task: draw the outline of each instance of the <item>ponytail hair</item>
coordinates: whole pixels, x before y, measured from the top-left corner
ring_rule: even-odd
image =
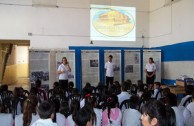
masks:
[[[152,57],[148,58],[152,61],[153,64],[154,62],[154,61]]]
[[[118,99],[119,98],[115,95],[113,94],[107,98],[106,102],[107,102],[108,116],[108,118],[111,125],[112,123],[112,121],[110,119],[110,114],[111,108],[113,108],[117,107]]]
[[[23,126],[30,126],[32,118],[32,114],[36,114],[35,115],[37,114],[36,109],[37,103],[38,105],[38,100],[36,96],[34,95],[29,95],[27,99],[25,100],[23,108]]]
[[[93,109],[95,106],[96,102],[96,98],[93,96],[86,94],[85,99],[85,106],[83,106],[87,108],[91,111],[92,117],[92,124],[96,123],[96,115]]]
[[[78,112],[80,108],[80,102],[77,100],[72,100],[71,103],[70,111],[71,111],[73,121],[76,122],[76,117]]]
[[[93,96],[86,94],[85,97],[85,106],[86,106],[92,109],[95,107],[96,102],[96,98]]]

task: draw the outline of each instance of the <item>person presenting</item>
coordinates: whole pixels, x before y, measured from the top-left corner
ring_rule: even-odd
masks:
[[[106,72],[106,86],[108,87],[110,83],[112,86],[114,79],[114,73],[115,65],[112,61],[113,57],[112,55],[109,55],[109,60],[106,62],[104,67]]]
[[[71,72],[71,69],[66,57],[63,57],[62,59],[62,63],[63,64],[59,65],[57,72],[59,75],[59,85],[60,85],[62,89],[67,89],[68,87],[68,73]]]
[[[149,62],[147,63],[145,67],[146,79],[146,83],[149,85],[149,89],[153,88],[154,80],[155,80],[156,66],[154,62],[152,57],[150,57],[149,60]]]

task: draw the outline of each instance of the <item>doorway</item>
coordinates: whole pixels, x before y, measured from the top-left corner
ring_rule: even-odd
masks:
[[[8,84],[9,90],[13,90],[16,87],[22,87],[25,89],[29,90],[29,51],[30,41],[28,40],[0,40],[0,51],[1,49],[0,56],[0,83],[1,85],[6,84],[7,86]]]

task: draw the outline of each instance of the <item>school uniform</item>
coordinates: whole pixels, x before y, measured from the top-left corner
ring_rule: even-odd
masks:
[[[30,126],[58,126],[56,122],[55,124],[50,117],[49,119],[39,119]]]
[[[104,110],[102,114],[102,126],[121,126],[122,118],[122,114],[119,108],[112,108],[110,111],[110,120],[108,117],[108,109]]]
[[[21,115],[17,115],[15,118],[15,126],[23,126],[23,114],[19,114]],[[31,125],[40,118],[38,114],[32,114],[32,117],[30,125]]]
[[[141,114],[138,110],[129,108],[130,109],[126,109],[123,114],[122,125],[123,126],[141,126]]]

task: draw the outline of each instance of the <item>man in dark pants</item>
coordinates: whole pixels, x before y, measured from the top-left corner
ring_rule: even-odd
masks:
[[[109,60],[105,63],[105,67],[104,67],[106,71],[106,86],[109,87],[109,82],[112,86],[114,79],[114,73],[115,65],[112,61],[113,57],[112,55],[109,55]]]

